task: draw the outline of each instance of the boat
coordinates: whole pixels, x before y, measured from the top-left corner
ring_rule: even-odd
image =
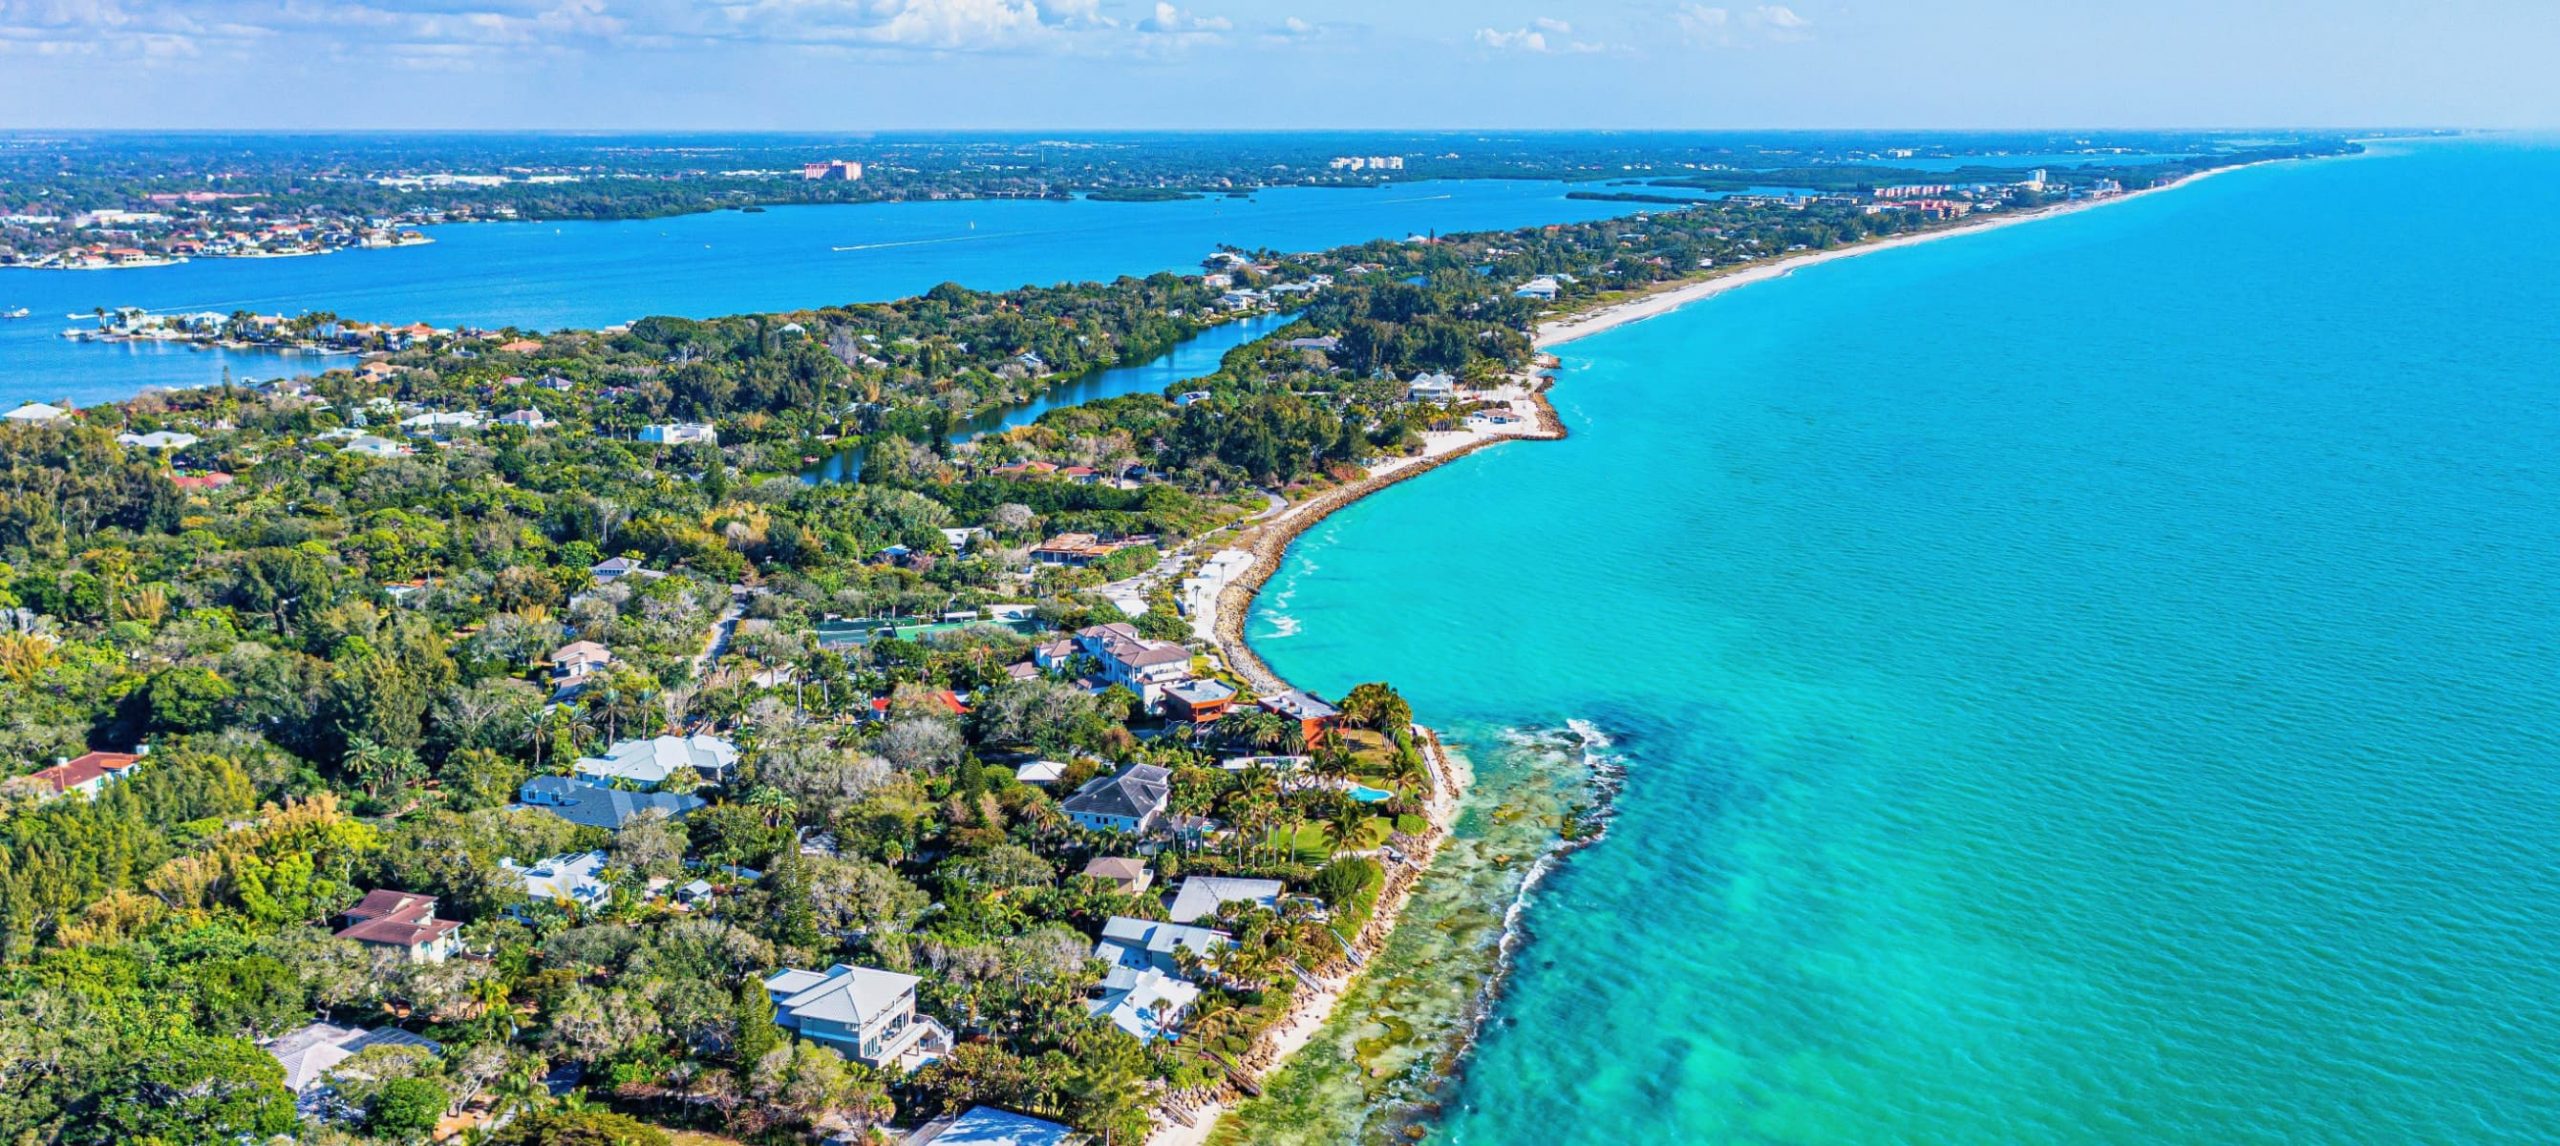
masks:
[[[22,319],[30,316],[31,312],[29,308],[21,306],[4,312],[0,312],[0,318],[13,319]]]

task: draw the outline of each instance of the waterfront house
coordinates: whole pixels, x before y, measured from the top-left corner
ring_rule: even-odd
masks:
[[[1163,692],[1166,714],[1175,719],[1201,724],[1215,721],[1232,707],[1237,694],[1235,689],[1219,681],[1200,679],[1174,682],[1165,686]]]
[[[1549,276],[1540,276],[1522,284],[1513,291],[1515,297],[1529,298],[1547,302],[1555,302],[1560,292],[1560,285],[1556,278]]]
[[[25,780],[42,786],[37,790],[47,798],[72,793],[94,800],[109,785],[126,779],[141,762],[141,753],[131,754],[93,751],[72,759],[60,760],[54,765],[31,774]]]
[[[639,433],[638,440],[645,443],[672,445],[699,443],[717,445],[719,440],[716,428],[707,423],[668,423],[644,426]]]
[[[703,734],[684,736],[663,736],[615,741],[602,756],[580,758],[574,767],[578,774],[594,783],[605,784],[621,781],[653,790],[679,769],[691,769],[705,784],[725,783],[740,758],[736,747],[724,739]]]
[[[1191,1005],[1198,999],[1199,988],[1191,982],[1151,967],[1122,973],[1117,970],[1087,1003],[1088,1012],[1106,1019],[1143,1043],[1174,1037]]]
[[[1152,883],[1153,875],[1143,860],[1126,857],[1096,857],[1088,862],[1081,875],[1108,883],[1121,892],[1134,895],[1144,892]]]
[[[707,803],[696,796],[657,792],[628,792],[581,782],[557,775],[533,777],[519,787],[518,800],[522,806],[541,809],[577,825],[617,831],[633,819],[647,812],[657,812],[670,819],[679,819]]]
[[[373,890],[341,915],[346,924],[335,935],[374,948],[400,951],[412,962],[439,963],[462,949],[458,922],[434,918],[437,898],[400,891]]]
[[[951,1053],[952,1035],[938,1021],[915,1013],[916,976],[837,963],[825,972],[794,969],[780,970],[762,981],[776,1008],[775,1025],[874,1067],[911,1070]]]
[[[1169,798],[1171,773],[1162,767],[1133,763],[1112,774],[1093,778],[1060,805],[1074,823],[1089,830],[1145,834],[1164,812]]]
[[[994,1107],[977,1106],[959,1115],[945,1115],[929,1122],[896,1146],[1070,1146],[1089,1140],[1066,1125]]]
[[[1088,533],[1065,533],[1049,539],[1033,549],[1031,556],[1036,563],[1074,567],[1086,567],[1128,546],[1123,542],[1104,542],[1097,535]]]
[[[70,416],[70,411],[42,402],[30,402],[0,415],[0,419],[25,424],[47,423],[61,420]]]
[[[501,868],[517,878],[527,897],[590,908],[600,905],[609,898],[610,884],[601,875],[609,857],[601,850],[555,856],[541,860],[530,867],[519,867],[510,859],[501,860]]]
[[[363,1050],[379,1046],[410,1046],[439,1056],[444,1052],[440,1043],[391,1027],[369,1030],[359,1027],[343,1027],[317,1021],[266,1041],[260,1046],[284,1068],[283,1086],[298,1096],[310,1095],[324,1088],[327,1075],[341,1063]]]
[[[1232,902],[1244,902],[1275,910],[1284,886],[1278,880],[1206,876],[1191,876],[1182,881],[1168,910],[1168,916],[1174,923],[1187,924],[1215,917],[1221,905]]]
[[[1115,916],[1106,921],[1092,957],[1106,964],[1106,971],[1087,1004],[1088,1012],[1105,1017],[1143,1042],[1170,1036],[1199,992],[1183,975],[1185,955],[1196,961],[1212,959],[1235,944],[1227,934],[1207,928]]]
[[[1321,742],[1327,732],[1340,715],[1339,710],[1307,693],[1295,690],[1286,690],[1259,699],[1258,704],[1263,710],[1299,722],[1305,744],[1313,745]]]
[[[1153,711],[1163,703],[1166,686],[1191,679],[1191,653],[1183,643],[1145,638],[1132,625],[1122,622],[1092,626],[1077,631],[1076,640],[1079,650],[1101,662],[1105,682],[1121,685],[1138,694],[1146,708]]]
[[[1455,377],[1443,372],[1419,373],[1406,387],[1406,397],[1409,402],[1450,402],[1457,397],[1458,385]]]

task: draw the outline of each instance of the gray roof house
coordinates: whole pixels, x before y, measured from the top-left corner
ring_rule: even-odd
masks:
[[[1187,924],[1214,917],[1223,904],[1231,902],[1247,902],[1275,910],[1284,886],[1278,880],[1204,876],[1187,877],[1178,887],[1168,913],[1174,923]]]
[[[650,788],[660,784],[679,769],[690,768],[706,783],[725,783],[738,761],[740,752],[726,739],[700,734],[681,737],[669,736],[617,741],[601,757],[580,758],[575,766],[578,773],[597,782],[627,781]]]
[[[911,1070],[950,1053],[952,1036],[937,1020],[914,1013],[917,977],[888,971],[838,964],[823,972],[787,968],[767,977],[763,984],[776,1007],[776,1025],[873,1066]]]
[[[357,1052],[375,1046],[413,1046],[441,1056],[441,1044],[396,1028],[367,1029],[316,1022],[266,1041],[262,1047],[284,1067],[284,1085],[297,1095],[309,1094],[322,1086],[328,1073]]]
[[[958,1116],[947,1115],[929,1122],[898,1146],[1065,1146],[1085,1139],[1069,1127],[1058,1123],[993,1107],[977,1106]]]
[[[1170,791],[1170,770],[1153,765],[1131,764],[1109,776],[1095,777],[1060,804],[1073,822],[1090,830],[1144,834],[1165,810]]]
[[[1142,1042],[1167,1037],[1179,1026],[1184,1013],[1200,993],[1197,986],[1180,976],[1179,953],[1186,949],[1205,958],[1234,945],[1224,932],[1203,928],[1114,916],[1106,922],[1093,956],[1109,965],[1087,1006],[1089,1012],[1106,1018]]]
[[[618,830],[630,820],[646,811],[660,811],[672,819],[679,818],[705,805],[705,800],[688,795],[618,791],[557,776],[540,776],[526,781],[519,789],[519,804],[541,809],[582,826]]]

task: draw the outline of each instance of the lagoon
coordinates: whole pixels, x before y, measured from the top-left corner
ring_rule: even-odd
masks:
[[[629,221],[462,224],[428,228],[433,245],[279,260],[203,260],[161,268],[89,272],[0,269],[0,313],[25,305],[31,317],[0,322],[0,405],[68,398],[80,405],[129,396],[145,387],[211,385],[228,369],[244,380],[310,372],[344,360],[161,347],[76,345],[57,336],[95,308],[134,305],[157,311],[329,311],[362,320],[534,328],[597,327],[653,315],[701,317],[902,298],[947,281],[985,290],[1163,272],[1192,272],[1220,244],[1301,252],[1380,238],[1605,218],[1645,210],[1644,205],[1570,200],[1560,182],[1483,180],[1409,183],[1370,189],[1278,188],[1253,194],[1161,203],[1022,200],[976,200],[780,208]]]
[[[1355,1001],[1223,1142],[1400,1141],[1397,1102],[1435,1101],[1435,1140],[1478,1146],[1677,1143],[2549,1142],[2560,1139],[2552,825],[2560,821],[2560,338],[2560,225],[2542,207],[2560,149],[2464,142],[2246,170],[2124,205],[1814,268],[1568,346],[1556,401],[1572,437],[1481,452],[1364,501],[1309,531],[1259,600],[1249,634],[1277,671],[1322,693],[1389,678],[1472,759],[1483,780],[1441,878]],[[1529,894],[1515,970],[1458,1079],[1416,1046],[1455,1029],[1503,919],[1589,756],[1561,732],[1573,720],[1605,735],[1625,777],[1609,832]]]

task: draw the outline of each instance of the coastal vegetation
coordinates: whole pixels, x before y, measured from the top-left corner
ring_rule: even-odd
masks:
[[[1844,199],[1715,202],[1626,219],[1295,252],[1219,251],[1199,273],[986,293],[948,285],[900,302],[578,331],[408,331],[311,380],[178,392],[0,422],[0,746],[39,769],[0,792],[0,1137],[64,1143],[228,1139],[323,1124],[334,1141],[413,1141],[446,1117],[503,1125],[495,1141],[648,1141],[669,1128],[780,1142],[997,1104],[1126,1141],[1244,1084],[1306,983],[1341,977],[1432,841],[1439,780],[1408,702],[1381,682],[1324,702],[1255,680],[1195,633],[1179,578],[1261,516],[1461,430],[1534,366],[1541,315],[1796,252],[1951,225],[1963,213]],[[930,1061],[869,1063],[778,1024],[775,972],[840,965],[915,977],[914,1006],[950,1036]],[[1146,358],[1235,315],[1278,311],[1289,321],[1176,391],[1053,410],[1023,429],[962,440],[954,428],[1099,367]],[[1114,926],[1210,927],[1219,938],[1166,959],[1195,999],[1121,1022],[1107,997]],[[296,1105],[276,1045],[314,1017],[418,1038],[357,1050]],[[379,895],[426,897],[458,949],[383,946],[347,920]],[[1179,921],[1158,888],[1203,876],[1270,883]],[[702,739],[735,756],[643,776],[597,764]],[[656,804],[600,826],[556,811],[560,794]],[[804,481],[810,458],[859,443],[867,457],[858,482]],[[1967,189],[1967,211],[2000,212],[2073,187]],[[591,854],[590,890],[556,895],[533,869]],[[1081,800],[1126,782],[1155,805],[1128,816]]]

